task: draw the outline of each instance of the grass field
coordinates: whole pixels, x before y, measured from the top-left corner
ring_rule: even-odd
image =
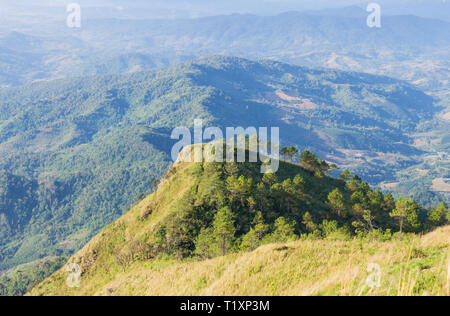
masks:
[[[173,260],[157,260],[146,262],[138,262],[121,271],[117,270],[83,275],[80,288],[70,288],[66,285],[67,271],[63,269],[32,291],[31,295],[204,295],[275,295],[299,296],[320,295],[381,295],[406,296],[449,295],[450,269],[449,245],[450,227],[444,227],[422,237],[417,236],[384,243],[353,241],[301,241],[285,244],[269,245],[263,246],[251,253],[236,254],[201,262],[192,261],[180,262]],[[376,266],[381,267],[378,275]],[[376,284],[378,276],[380,284]]]

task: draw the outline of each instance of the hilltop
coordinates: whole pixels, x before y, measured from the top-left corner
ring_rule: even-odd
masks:
[[[178,161],[163,179],[157,191],[144,199],[117,221],[107,227],[70,260],[67,265],[33,290],[32,295],[227,295],[270,295],[355,294],[366,276],[364,269],[369,263],[379,263],[390,276],[383,281],[383,289],[368,292],[361,287],[361,294],[422,294],[429,290],[431,294],[444,294],[444,264],[448,254],[448,227],[422,238],[411,235],[391,235],[396,225],[389,215],[396,206],[392,196],[373,191],[355,175],[352,179],[346,172],[340,179],[333,179],[320,172],[282,161],[277,174],[260,174],[257,163],[186,163]],[[66,284],[68,264],[76,264],[81,268],[81,288],[69,288]],[[405,223],[405,230],[412,232],[422,230],[419,216],[420,210],[412,207]],[[399,275],[406,278],[392,284]],[[402,207],[399,199],[397,208]],[[300,237],[302,241],[292,242]]]

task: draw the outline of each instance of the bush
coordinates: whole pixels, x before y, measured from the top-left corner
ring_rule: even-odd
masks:
[[[279,243],[293,241],[298,239],[298,237],[295,233],[295,227],[296,223],[295,221],[289,222],[283,217],[279,217],[275,222],[274,227],[274,231],[264,239],[264,243]]]
[[[350,240],[351,238],[351,233],[347,228],[343,227],[339,227],[337,221],[332,221],[324,220],[320,227],[322,234],[323,237],[328,240]]]
[[[116,259],[117,264],[125,270],[131,264],[136,261],[146,261],[154,258],[154,252],[152,246],[141,241],[134,241],[122,248],[119,246],[114,250],[114,254]]]

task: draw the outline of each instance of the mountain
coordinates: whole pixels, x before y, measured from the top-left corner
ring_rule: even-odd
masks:
[[[82,29],[65,28],[64,19],[46,21],[30,27],[25,20],[22,27],[14,25],[13,32],[0,33],[0,49],[8,49],[19,53],[38,54],[27,59],[28,63],[34,62],[32,68],[19,68],[1,81],[1,85],[16,85],[38,80],[84,75],[133,71],[137,69],[145,70],[216,54],[224,54],[253,59],[268,58],[306,66],[337,68],[391,76],[406,80],[430,90],[445,89],[450,67],[448,63],[447,53],[450,45],[450,23],[441,20],[421,18],[409,15],[383,16],[381,28],[369,28],[366,23],[368,13],[360,8],[348,8],[306,13],[289,12],[272,16],[260,16],[248,14],[237,14],[189,19],[163,19],[141,20],[111,18],[107,19],[84,18]],[[0,73],[6,72],[6,65],[0,68]],[[21,43],[19,51],[15,43]],[[143,57],[136,59],[136,53]],[[119,65],[116,60],[123,60]]]
[[[278,173],[262,175],[258,163],[188,163],[178,160],[164,177],[157,191],[144,199],[117,221],[106,228],[68,261],[67,265],[31,291],[31,295],[291,295],[381,295],[446,295],[445,283],[449,227],[443,228],[423,237],[394,235],[389,232],[365,233],[364,223],[359,210],[367,208],[367,223],[385,229],[395,222],[388,216],[395,206],[392,197],[372,190],[356,176],[352,180],[334,179],[282,161]],[[378,264],[383,274],[382,287],[369,289],[364,283],[368,276],[366,270],[369,263]],[[360,240],[352,238],[355,227],[359,229]],[[70,286],[69,280],[75,285],[79,276],[80,286]],[[288,242],[298,238],[299,233],[302,241]]]
[[[395,180],[393,171],[416,164],[423,152],[415,147],[410,136],[424,120],[431,119],[437,110],[434,99],[404,82],[385,77],[322,69],[312,69],[271,61],[256,62],[238,58],[217,56],[157,71],[120,75],[96,76],[36,83],[25,86],[0,90],[0,164],[2,187],[0,199],[0,223],[1,227],[0,267],[4,269],[50,256],[67,255],[78,249],[103,227],[123,214],[139,194],[151,192],[152,182],[163,175],[171,163],[170,153],[175,140],[170,139],[171,130],[180,126],[192,127],[194,119],[202,119],[205,126],[227,127],[231,126],[280,127],[282,144],[296,145],[301,149],[311,149],[328,160],[358,172],[373,184]]]

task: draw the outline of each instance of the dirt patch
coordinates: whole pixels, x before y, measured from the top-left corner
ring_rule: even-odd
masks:
[[[450,179],[439,178],[434,180],[433,179],[433,184],[431,189],[434,191],[441,192],[450,192],[450,183],[449,185]]]
[[[393,183],[384,183],[380,184],[381,188],[384,189],[393,189],[399,186],[400,184],[399,182],[395,182]]]
[[[303,100],[301,98],[289,95],[281,91],[276,91],[275,93],[281,100],[288,101],[299,101]]]
[[[265,98],[282,106],[286,106],[302,110],[310,110],[317,109],[318,105],[313,102],[309,99],[296,96],[292,93],[288,93],[281,91],[277,91],[274,93],[266,93]]]
[[[444,114],[442,118],[445,120],[450,122],[450,112],[449,112],[445,114]]]
[[[298,108],[305,110],[311,110],[319,108],[317,107],[319,106],[308,99],[302,99],[302,103],[301,104],[297,103],[292,105]]]
[[[429,172],[429,170],[420,169],[416,169],[416,170],[420,176],[424,176],[428,174]]]

